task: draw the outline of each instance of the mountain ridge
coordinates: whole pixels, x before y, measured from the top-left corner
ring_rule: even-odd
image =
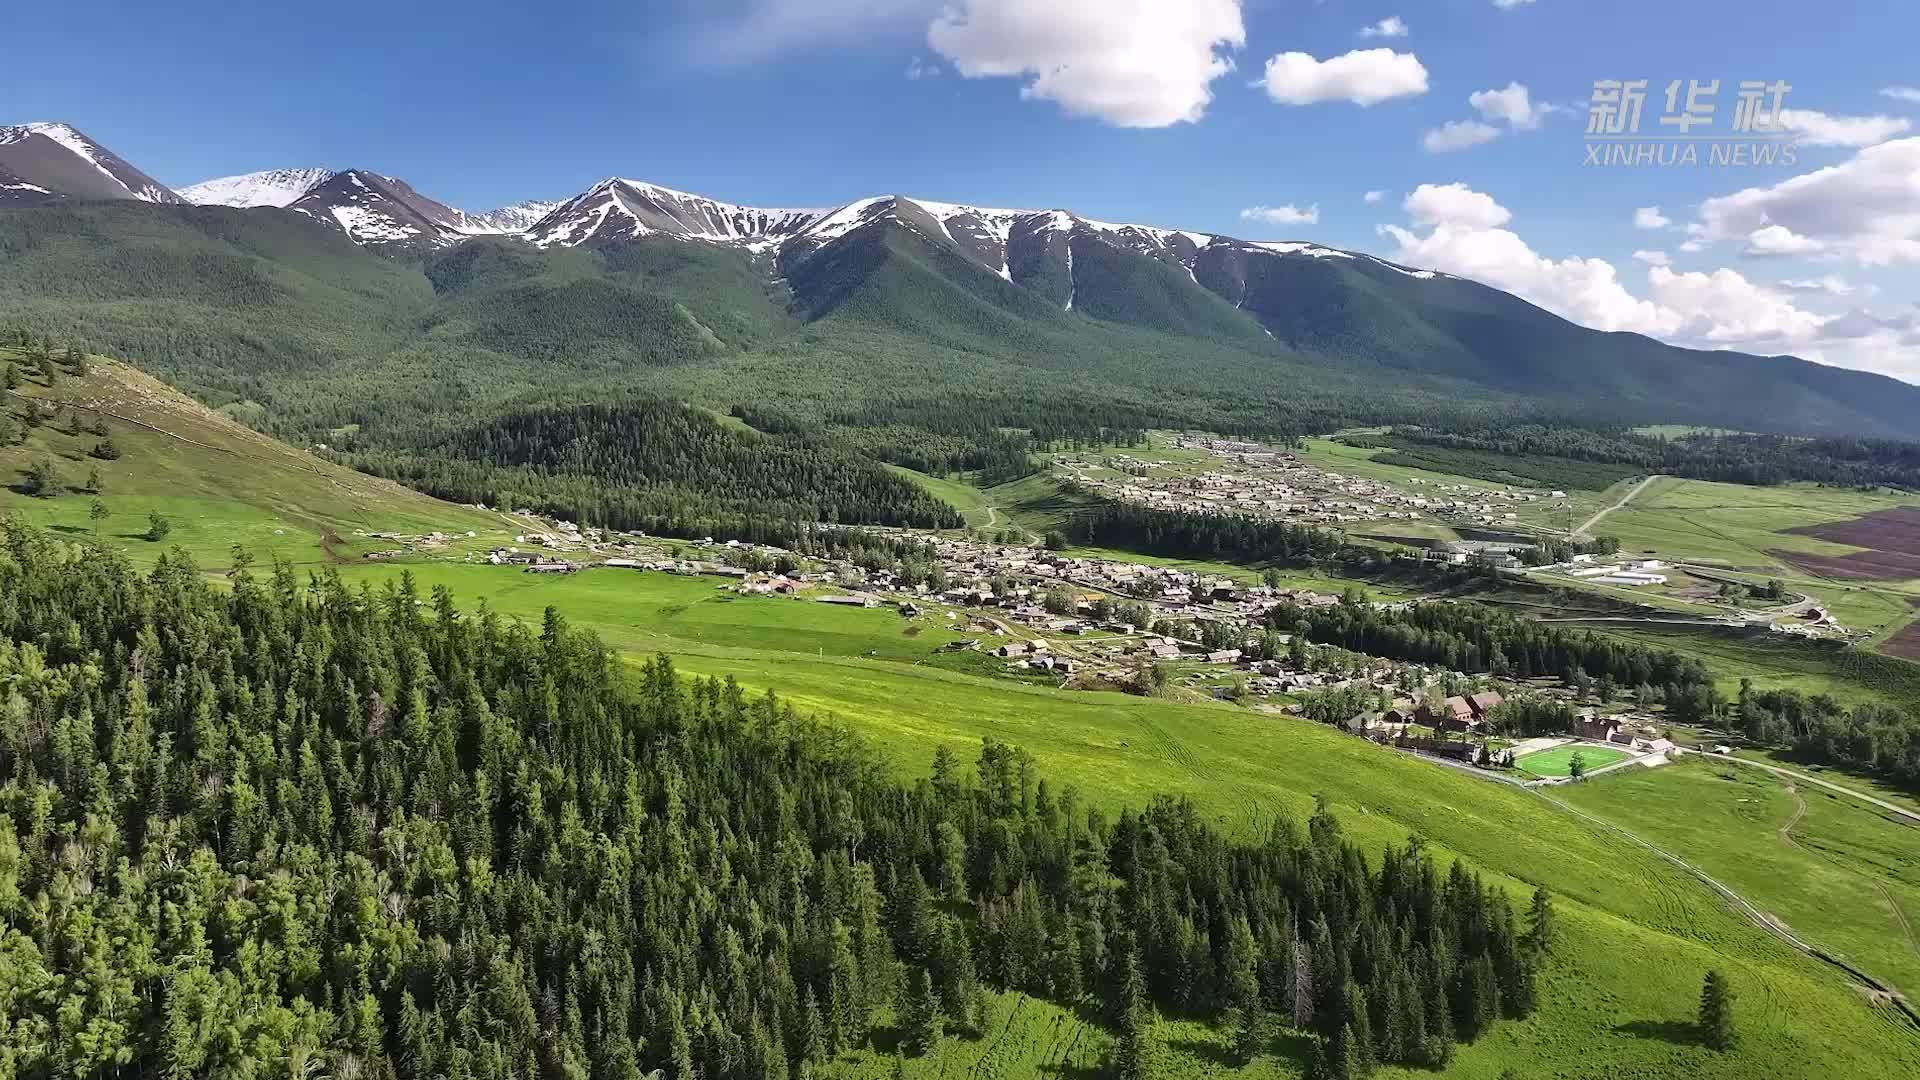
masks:
[[[1163,357],[1184,351],[1195,358],[1179,393],[1221,401],[1261,387],[1249,364],[1265,364],[1297,393],[1308,389],[1281,372],[1304,360],[1331,385],[1370,379],[1375,403],[1466,386],[1481,400],[1521,398],[1564,411],[1800,434],[1920,437],[1920,388],[1889,377],[1786,357],[1685,349],[1643,336],[1593,331],[1490,285],[1304,240],[1266,241],[1085,217],[1064,209],[994,208],[893,194],[863,197],[836,207],[770,208],[731,203],[633,178],[607,176],[571,198],[475,213],[441,203],[396,177],[350,169],[269,171],[189,186],[196,200],[257,204],[236,214],[287,215],[315,223],[361,248],[420,267],[487,237],[539,258],[524,272],[547,280],[501,296],[540,330],[538,354],[557,357],[582,342],[606,362],[651,364],[766,344],[802,325],[815,345],[839,335],[896,355],[929,344],[963,358],[1051,369],[1073,357],[1062,377],[1164,387],[1170,374]],[[35,125],[0,146],[0,206],[37,209],[95,201],[185,203],[183,195],[152,190],[137,170],[68,126]],[[275,272],[260,264],[225,263],[253,292],[176,276],[124,282],[134,290],[168,289],[211,297],[273,294]],[[1155,334],[1134,360],[1155,373],[1126,375],[1126,356],[1101,357],[1097,324]],[[449,341],[522,340],[479,307],[436,332]],[[569,332],[550,318],[564,303],[586,322]],[[663,351],[634,337],[656,329],[675,341]],[[694,283],[724,287],[728,301],[716,308]],[[110,272],[90,287],[110,295],[117,288]],[[509,260],[485,263],[494,273],[515,265]],[[283,230],[280,243],[311,243]]]

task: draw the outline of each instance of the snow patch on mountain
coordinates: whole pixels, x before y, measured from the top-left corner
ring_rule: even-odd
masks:
[[[333,170],[321,168],[268,170],[207,180],[179,189],[179,194],[194,204],[246,208],[266,206],[284,208],[337,175]]]

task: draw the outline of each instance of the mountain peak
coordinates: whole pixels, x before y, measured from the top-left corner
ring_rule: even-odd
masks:
[[[81,199],[126,199],[162,203],[180,203],[186,200],[65,122],[50,121],[0,127],[0,168],[15,178],[13,183],[31,185],[42,197],[49,194]],[[12,202],[0,192],[0,206]]]
[[[335,176],[334,170],[322,168],[297,168],[268,170],[211,179],[179,189],[179,193],[188,201],[199,205],[218,205],[243,208],[264,206],[285,207]]]

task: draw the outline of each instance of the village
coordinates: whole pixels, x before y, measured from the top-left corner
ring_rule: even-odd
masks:
[[[1179,568],[1060,552],[963,536],[897,533],[916,542],[928,568],[913,578],[904,562],[873,566],[873,560],[810,556],[775,546],[707,539],[677,540],[599,530],[518,515],[537,527],[514,536],[514,545],[466,552],[465,559],[539,575],[647,573],[706,576],[731,593],[863,609],[892,609],[904,622],[942,627],[941,653],[972,653],[1012,677],[1042,680],[1069,689],[1186,693],[1233,701],[1253,710],[1307,717],[1399,749],[1458,763],[1510,769],[1516,758],[1566,756],[1555,747],[1583,747],[1599,768],[1661,763],[1672,749],[1651,714],[1583,708],[1580,725],[1556,737],[1515,741],[1500,736],[1495,711],[1515,692],[1573,700],[1573,690],[1372,657],[1303,641],[1268,627],[1268,613],[1284,603],[1307,609],[1357,602],[1392,608],[1406,601],[1369,600],[1357,587],[1333,591],[1241,580]],[[459,538],[435,536],[426,543],[438,551]]]
[[[1171,449],[1186,452],[1184,461],[1152,455],[1113,451],[1093,460],[1067,455],[1056,457],[1055,466],[1069,481],[1102,498],[1152,509],[1205,514],[1230,514],[1324,525],[1434,521],[1473,528],[1511,528],[1522,524],[1518,508],[1534,504],[1556,505],[1568,497],[1564,491],[1487,487],[1409,477],[1403,486],[1322,468],[1304,461],[1293,451],[1261,444],[1186,434],[1171,438]]]

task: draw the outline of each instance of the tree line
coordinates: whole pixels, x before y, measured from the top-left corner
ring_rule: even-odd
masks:
[[[346,463],[454,501],[527,509],[592,525],[672,536],[724,536],[766,542],[789,536],[805,523],[850,523],[953,529],[965,524],[957,511],[906,480],[843,448],[799,433],[772,435],[729,427],[707,413],[673,402],[637,397],[604,403],[528,408],[456,433],[426,451],[366,452],[341,456]]]
[[[461,607],[444,588],[422,598],[409,578],[351,590],[330,571],[303,581],[285,564],[258,571],[242,551],[219,586],[177,550],[139,574],[123,559],[8,522],[0,528],[0,934],[9,1005],[0,1018],[0,1063],[8,1076],[309,1074],[404,1078],[695,1077],[793,1080],[870,1045],[931,1049],[950,1031],[979,1033],[990,987],[1102,1007],[1114,1031],[1113,1067],[1134,1078],[1153,1071],[1156,1009],[1230,1023],[1244,1055],[1282,1051],[1278,1026],[1304,1031],[1320,1076],[1362,1077],[1377,1063],[1444,1064],[1455,1044],[1532,1009],[1552,942],[1552,904],[1538,893],[1522,927],[1505,894],[1454,864],[1443,871],[1418,840],[1369,861],[1323,804],[1305,825],[1282,817],[1258,840],[1222,836],[1189,804],[1166,799],[1112,815],[1049,783],[1025,752],[987,740],[970,770],[943,747],[928,777],[904,784],[848,736],[724,679],[686,680],[663,658],[631,669],[551,610],[537,627]]]
[[[1345,541],[1339,533],[1306,526],[1233,514],[1208,514],[1160,510],[1109,502],[1075,513],[1066,524],[1066,535],[1072,542],[1092,546],[1117,548],[1155,555],[1241,562],[1265,562],[1297,565],[1334,557],[1340,553]]]

